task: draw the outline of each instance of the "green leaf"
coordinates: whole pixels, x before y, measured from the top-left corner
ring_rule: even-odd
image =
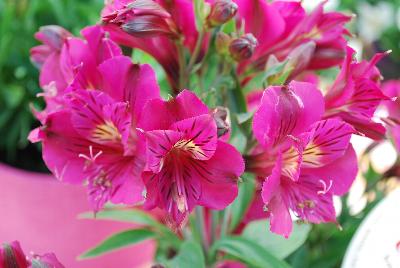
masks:
[[[209,12],[209,5],[204,2],[206,1],[202,0],[194,0],[195,18],[196,29],[200,32],[203,28],[205,23],[205,20]]]
[[[248,224],[243,231],[242,236],[256,243],[268,251],[275,256],[280,259],[284,259],[292,253],[302,245],[306,240],[308,236],[311,226],[307,224],[294,224],[292,233],[288,239],[276,234],[269,232],[269,220],[259,220],[258,221],[254,221]]]
[[[134,230],[129,230],[115,234],[105,240],[95,247],[86,252],[78,258],[83,259],[99,256],[112,251],[125,247],[136,244],[149,239],[157,237],[155,233],[149,230],[145,229],[132,229]]]
[[[234,230],[240,222],[245,214],[250,203],[253,198],[254,192],[254,180],[251,174],[247,173],[246,173],[242,175],[243,182],[239,183],[239,190],[238,197],[236,198],[234,202],[231,206],[232,206],[231,210],[232,214],[230,225],[230,230]]]
[[[171,260],[166,264],[166,267],[171,268],[184,268],[188,267],[195,268],[205,268],[205,258],[200,244],[189,240],[190,241],[185,241],[181,246],[179,253]]]
[[[289,268],[289,265],[285,262],[280,260],[256,243],[252,242],[252,241],[242,237],[225,237],[215,243],[212,248],[212,252],[215,256],[216,250],[222,251],[242,261],[250,266],[260,268]]]
[[[101,211],[97,213],[95,218],[93,212],[86,212],[79,215],[78,216],[79,219],[89,219],[112,220],[133,223],[147,226],[152,227],[159,232],[167,239],[176,247],[177,247],[181,244],[181,240],[167,227],[159,222],[149,214],[143,211],[136,209],[124,209],[116,208],[114,209],[106,209]]]
[[[254,113],[252,112],[248,112],[244,113],[240,113],[236,114],[238,122],[238,124],[242,124],[246,122],[251,119]]]
[[[158,226],[160,223],[150,215],[140,210],[136,209],[106,209],[96,213],[96,215],[92,212],[86,212],[78,215],[78,219],[91,219],[112,220],[134,223],[139,224],[150,226]]]

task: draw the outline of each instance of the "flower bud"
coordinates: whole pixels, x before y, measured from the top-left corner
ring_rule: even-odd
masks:
[[[231,55],[236,61],[240,61],[248,59],[253,55],[255,48],[258,44],[257,39],[250,33],[247,34],[239,38],[235,39],[230,43],[229,50],[231,54]]]
[[[235,16],[237,12],[238,8],[237,4],[233,2],[230,0],[217,0],[212,4],[211,8],[210,13],[207,18],[207,24],[211,27],[213,27],[221,25],[225,23]]]
[[[104,23],[114,24],[121,27],[126,32],[136,37],[153,37],[159,35],[168,35],[171,37],[177,37],[178,33],[177,27],[173,21],[169,12],[156,2],[151,0],[136,0],[122,7],[112,3],[109,5],[107,10],[112,10],[112,12],[104,12],[102,19]]]
[[[229,110],[225,107],[219,106],[213,110],[213,116],[217,126],[217,133],[218,137],[224,136],[225,134],[229,132],[230,128]]]
[[[31,56],[31,61],[36,67],[40,69],[48,57],[54,52],[60,52],[63,44],[67,38],[73,36],[68,31],[61,27],[52,25],[40,27],[39,31],[35,34],[35,38],[44,44],[32,48],[30,52]]]
[[[151,15],[142,15],[133,18],[126,23],[121,26],[124,31],[136,37],[153,37],[159,35],[168,35],[174,38],[177,34],[172,24],[172,28],[167,20],[157,16]]]
[[[308,42],[300,45],[295,48],[291,51],[287,57],[288,62],[287,63],[283,72],[288,71],[289,67],[291,70],[291,77],[295,76],[307,68],[314,54],[316,47],[316,46],[315,42],[311,41]]]

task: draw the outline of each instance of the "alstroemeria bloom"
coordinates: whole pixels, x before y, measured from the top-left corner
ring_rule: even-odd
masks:
[[[398,151],[400,151],[400,98],[399,100],[400,94],[400,80],[391,80],[386,82],[382,86],[382,91],[389,97],[394,99],[390,101],[385,101],[384,104],[388,111],[388,117],[384,119],[388,126],[388,128]]]
[[[9,244],[3,244],[0,248],[0,267],[5,268],[29,268],[38,267],[64,268],[64,266],[57,260],[56,256],[52,253],[47,253],[43,255],[34,254],[31,259],[26,257],[18,241],[14,241]]]
[[[120,48],[112,41],[107,36],[104,30],[99,26],[92,26],[84,28],[81,32],[85,40],[73,36],[64,29],[57,26],[48,26],[42,27],[35,37],[46,44],[32,48],[31,53],[31,60],[38,63],[38,52],[47,47],[50,52],[46,54],[42,54],[39,64],[40,72],[40,86],[43,88],[44,92],[38,95],[44,97],[46,102],[46,107],[44,111],[40,112],[35,111],[35,115],[42,122],[49,113],[56,111],[62,108],[64,104],[63,96],[67,88],[74,83],[84,83],[91,88],[98,86],[99,76],[98,66],[107,59],[122,55]]]
[[[185,90],[174,99],[168,101],[154,100],[148,102],[143,112],[143,119],[138,126],[144,130],[147,140],[147,167],[142,176],[147,189],[145,206],[150,209],[158,207],[168,212],[174,222],[179,226],[196,205],[199,205],[214,209],[223,209],[233,201],[237,195],[237,181],[244,169],[244,162],[239,152],[232,146],[218,139],[216,122],[208,109],[195,94]]]
[[[240,73],[250,70],[264,70],[269,57],[273,55],[280,61],[287,59],[291,52],[295,49],[303,46],[307,43],[312,43],[311,49],[308,53],[310,56],[302,58],[297,64],[301,64],[302,68],[311,70],[328,68],[340,64],[345,56],[346,41],[343,35],[349,35],[348,31],[344,28],[344,24],[350,21],[351,17],[337,12],[324,12],[323,9],[324,2],[320,4],[308,15],[302,6],[301,1],[272,1],[272,2],[261,0],[235,0],[239,7],[238,11],[239,17],[239,21],[243,20],[246,33],[252,33],[258,41],[258,46],[255,50],[253,56],[248,60],[243,62],[239,68]],[[295,71],[299,73],[300,69]]]
[[[102,12],[102,19],[105,24],[104,29],[109,32],[112,39],[118,43],[130,47],[140,49],[151,55],[162,65],[166,72],[170,83],[175,90],[178,90],[179,73],[178,54],[175,40],[171,38],[171,34],[178,34],[184,39],[184,45],[193,53],[198,35],[195,24],[195,18],[193,1],[189,0],[174,0],[170,1],[160,0],[156,1],[148,0],[115,0],[108,2]],[[145,27],[142,31],[152,31],[152,36],[145,38],[129,34],[129,23],[135,20],[142,19],[149,21],[145,24],[141,24]],[[199,59],[204,53],[204,51],[199,53]],[[173,23],[172,29],[167,27]],[[203,51],[206,43],[204,40]]]
[[[110,200],[115,203],[121,203],[132,204],[142,200],[143,185],[141,175],[145,162],[144,138],[140,132],[136,131],[136,125],[140,118],[144,104],[150,99],[159,98],[159,89],[155,79],[155,74],[149,65],[133,65],[129,57],[120,56],[104,61],[98,68],[101,80],[97,89],[74,88],[66,95],[64,108],[47,116],[43,126],[33,131],[30,135],[30,140],[34,142],[41,141],[43,145],[43,158],[47,166],[59,180],[71,183],[88,183],[89,197],[95,210],[101,209],[105,202]]]
[[[271,231],[288,237],[292,229],[292,222],[290,211],[301,219],[315,223],[326,222],[335,222],[335,212],[332,201],[332,195],[342,195],[348,190],[357,173],[357,159],[354,151],[349,142],[351,135],[355,132],[352,126],[338,119],[321,120],[324,110],[324,101],[321,93],[313,84],[293,81],[287,86],[275,86],[267,88],[264,92],[259,109],[255,112],[253,127],[255,136],[260,144],[247,159],[247,169],[264,179],[261,195],[271,221]]]
[[[386,131],[382,124],[373,121],[372,118],[377,108],[381,102],[389,99],[381,92],[380,85],[381,76],[379,71],[375,65],[387,53],[382,53],[376,54],[368,63],[367,61],[357,62],[353,60],[354,50],[349,47],[347,49],[347,55],[340,72],[334,84],[329,88],[325,97],[325,102],[326,112],[324,116],[326,118],[339,117],[353,126],[356,130],[372,139],[382,139]]]

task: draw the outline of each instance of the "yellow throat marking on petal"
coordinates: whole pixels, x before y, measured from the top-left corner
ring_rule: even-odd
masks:
[[[187,140],[183,139],[174,144],[174,148],[180,149],[184,151],[188,152],[196,158],[198,159],[202,159],[206,157],[203,151],[200,146],[196,145],[194,141],[192,140]]]
[[[109,121],[105,121],[105,123],[103,124],[97,125],[95,129],[93,130],[92,137],[95,139],[103,141],[120,141],[122,137],[118,129],[114,124],[113,122]]]

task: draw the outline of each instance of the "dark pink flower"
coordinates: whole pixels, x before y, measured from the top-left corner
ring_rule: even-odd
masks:
[[[310,69],[322,69],[335,66],[341,63],[345,55],[346,41],[343,35],[349,35],[348,31],[344,28],[344,24],[350,21],[351,17],[337,12],[324,12],[323,9],[324,2],[314,9],[310,14],[307,14],[302,6],[301,2],[296,1],[274,1],[271,3],[261,0],[235,0],[239,7],[238,11],[239,17],[244,23],[246,33],[252,33],[258,41],[259,45],[256,49],[252,57],[247,61],[243,62],[239,68],[239,72],[243,72],[247,70],[263,70],[270,56],[274,55],[280,62],[288,58],[292,50],[298,48],[307,43],[312,43],[314,47],[307,58],[302,58],[301,66],[303,70]],[[302,70],[295,70],[298,73]]]
[[[166,72],[171,85],[176,91],[183,90],[178,88],[179,75],[178,53],[174,36],[171,40],[171,34],[165,34],[165,28],[159,20],[166,21],[168,25],[174,25],[172,27],[174,34],[179,34],[183,40],[184,44],[189,50],[193,52],[198,36],[195,23],[195,18],[193,1],[189,0],[175,0],[171,1],[161,0],[157,1],[139,0],[134,1],[130,0],[114,0],[106,4],[102,12],[102,18],[105,24],[104,29],[109,32],[112,39],[118,43],[129,47],[141,49],[151,55],[162,65]],[[134,35],[127,33],[127,27],[123,28],[122,25],[126,25],[130,21],[132,17],[148,16],[149,11],[152,15],[152,19],[159,23],[150,23],[150,29],[155,24],[159,26],[158,31],[152,31],[153,35],[149,37],[143,38],[143,36]],[[149,10],[139,5],[135,10],[128,7],[138,2],[151,2],[159,7]],[[205,40],[198,58],[200,58],[204,55],[206,44]],[[120,14],[117,22],[114,18],[116,14]]]
[[[206,107],[192,92],[184,91],[174,99],[168,101],[156,100],[149,101],[143,112],[144,116],[139,125],[145,132],[147,140],[147,167],[142,176],[147,189],[145,206],[150,209],[158,207],[168,212],[174,222],[179,226],[196,205],[200,205],[214,209],[223,209],[233,201],[237,194],[237,180],[244,170],[244,165],[241,155],[233,146],[218,140],[216,122]]]
[[[332,195],[342,195],[348,190],[357,173],[357,159],[354,151],[349,142],[351,135],[355,132],[352,126],[338,119],[321,120],[324,110],[324,101],[322,95],[315,85],[307,83],[293,81],[287,86],[279,86],[271,87],[265,90],[260,106],[255,114],[253,126],[254,133],[260,145],[254,149],[251,155],[247,157],[247,169],[265,180],[262,186],[262,199],[271,220],[271,231],[288,237],[292,228],[292,222],[290,211],[301,219],[315,223],[326,222],[335,222],[335,213],[332,202]]]
[[[381,75],[375,65],[387,53],[380,53],[375,55],[371,61],[367,61],[357,62],[353,60],[354,50],[348,47],[347,50],[347,55],[340,72],[334,84],[330,87],[325,96],[325,105],[326,109],[325,118],[340,117],[345,121],[354,126],[357,131],[373,139],[382,139],[386,131],[382,124],[373,121],[372,118],[381,101],[389,99],[383,94],[380,88]]]
[[[70,92],[66,95],[63,109],[49,114],[41,127],[33,131],[30,135],[30,140],[34,142],[41,141],[43,145],[43,158],[47,166],[58,179],[66,182],[75,183],[87,182],[89,191],[89,197],[95,209],[100,210],[106,201],[110,200],[115,203],[136,203],[142,199],[143,184],[140,176],[146,160],[144,145],[145,141],[142,134],[135,129],[141,115],[143,107],[148,100],[159,97],[159,89],[156,83],[154,73],[148,65],[133,65],[128,57],[121,56],[106,60],[97,69],[99,73],[98,88],[94,90],[87,88],[72,87]]]
[[[94,26],[88,27],[82,30],[82,34],[86,40],[74,37],[65,30],[56,26],[47,26],[42,28],[36,35],[37,39],[42,41],[45,45],[34,47],[31,51],[31,57],[33,61],[37,61],[37,51],[44,47],[48,47],[51,53],[43,56],[43,64],[40,65],[40,84],[44,91],[38,96],[44,96],[46,103],[46,108],[43,112],[34,111],[38,119],[43,121],[48,114],[63,107],[63,96],[66,90],[71,84],[76,83],[84,84],[86,88],[95,88],[98,84],[100,74],[97,68],[101,63],[110,58],[122,55],[120,48],[108,38],[100,26]]]
[[[386,101],[383,103],[386,107],[388,111],[388,117],[384,119],[387,124],[388,129],[396,147],[399,152],[400,150],[400,98],[399,100],[400,94],[400,81],[396,80],[392,80],[385,82],[382,86],[382,90],[387,96],[393,99],[389,101]]]

